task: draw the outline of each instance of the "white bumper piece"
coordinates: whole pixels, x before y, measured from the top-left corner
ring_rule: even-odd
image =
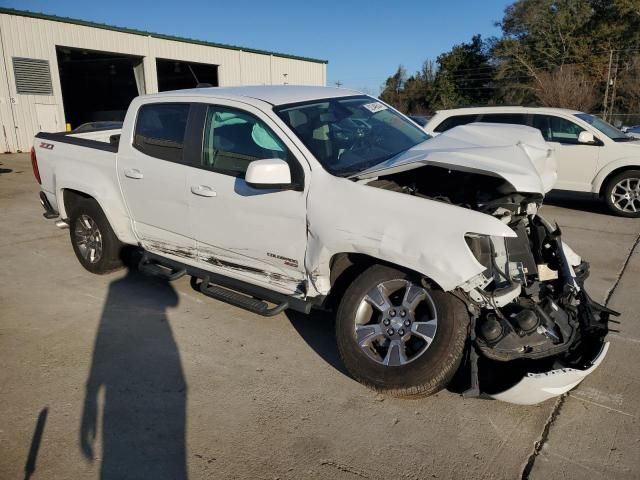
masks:
[[[575,387],[598,367],[605,357],[609,347],[609,342],[605,342],[601,350],[592,362],[592,364],[587,370],[578,370],[571,368],[565,368],[553,370],[545,373],[529,373],[514,386],[500,393],[491,395],[492,398],[511,403],[525,405],[531,405],[540,403],[550,398],[562,395]]]

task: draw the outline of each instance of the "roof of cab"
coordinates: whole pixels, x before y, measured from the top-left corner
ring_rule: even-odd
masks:
[[[275,106],[331,98],[362,95],[362,93],[354,90],[330,87],[287,85],[273,85],[271,86],[250,86],[228,87],[212,87],[170,91],[149,95],[149,97],[186,96],[216,97],[230,99],[255,99],[263,101]]]

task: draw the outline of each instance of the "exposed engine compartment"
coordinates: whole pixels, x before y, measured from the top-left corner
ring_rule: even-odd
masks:
[[[469,233],[466,237],[468,247],[485,270],[453,292],[466,303],[471,316],[469,365],[471,372],[470,390],[478,394],[478,362],[497,364],[499,370],[511,370],[495,386],[488,386],[483,380],[482,391],[499,391],[516,383],[527,372],[562,368],[587,369],[601,350],[608,330],[609,316],[617,313],[593,301],[583,288],[590,267],[562,242],[560,228],[549,225],[537,212],[543,201],[542,195],[517,192],[509,183],[498,177],[427,166],[418,169],[379,177],[368,182],[370,186],[449,203],[496,217],[506,224],[518,235],[514,238],[492,237]]]

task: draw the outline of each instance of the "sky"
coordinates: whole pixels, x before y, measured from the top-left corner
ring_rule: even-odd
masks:
[[[0,6],[45,13],[160,33],[328,60],[327,73],[328,86],[340,82],[342,86],[362,90],[377,96],[384,81],[402,64],[409,74],[416,72],[425,60],[435,58],[456,44],[468,41],[476,33],[488,38],[501,33],[494,23],[501,19],[506,6],[512,2],[501,0],[457,0],[453,2],[421,0],[370,1],[360,0],[330,0],[309,2],[304,0],[170,1],[110,0],[106,1],[76,0],[48,2],[27,0],[13,1],[0,0]]]

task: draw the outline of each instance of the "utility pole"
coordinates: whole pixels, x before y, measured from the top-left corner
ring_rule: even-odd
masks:
[[[603,118],[606,122],[607,117],[608,103],[608,98],[609,88],[611,81],[611,72],[613,56],[613,48],[610,51],[610,56],[608,69],[608,73],[605,92],[603,102]]]
[[[612,92],[611,99],[611,103],[609,111],[609,121],[611,121],[614,110],[616,97],[617,78],[618,74],[619,64],[619,58],[620,56],[618,51],[616,55],[616,60],[614,74]]]

